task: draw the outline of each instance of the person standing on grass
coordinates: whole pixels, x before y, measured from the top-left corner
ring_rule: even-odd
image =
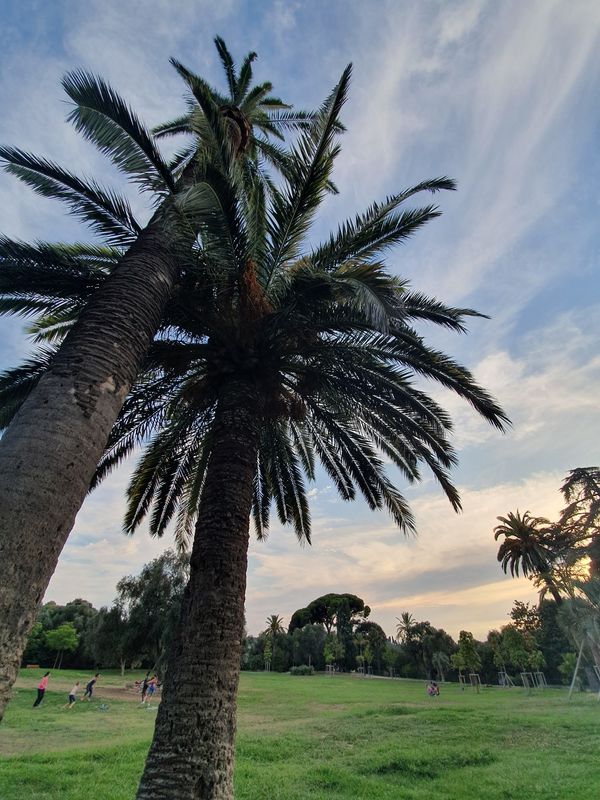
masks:
[[[147,692],[149,683],[149,678],[150,672],[147,672],[143,680],[141,687],[141,704],[139,705],[144,705]]]
[[[76,702],[76,696],[79,689],[80,683],[81,682],[77,681],[72,688],[69,693],[67,702],[62,708],[66,708],[70,709]]]
[[[96,673],[92,679],[86,684],[84,695],[82,699],[83,700],[91,701],[94,687],[100,675],[99,673]]]
[[[45,673],[37,687],[37,697],[33,705],[34,708],[40,705],[42,701],[48,684],[50,672],[49,671]]]
[[[156,690],[158,682],[158,678],[155,674],[149,682],[148,682],[146,698],[149,705],[154,694]]]

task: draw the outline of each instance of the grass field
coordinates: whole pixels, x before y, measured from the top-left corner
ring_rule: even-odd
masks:
[[[237,800],[356,800],[482,800],[597,800],[600,790],[600,706],[592,695],[578,695],[568,705],[565,691],[551,690],[528,696],[520,689],[485,688],[479,696],[454,685],[443,685],[440,698],[428,698],[422,681],[309,676],[242,674],[239,703],[239,728],[235,779]],[[78,677],[84,683],[90,673],[54,672],[42,706],[31,709],[40,672],[27,670],[21,674],[15,696],[0,727],[0,799],[5,800],[132,800],[152,733],[155,711],[142,710],[118,673],[103,673],[94,704],[79,703],[70,711],[59,710],[71,685]],[[109,706],[107,712],[98,710],[99,701]],[[137,675],[124,678],[130,684]]]

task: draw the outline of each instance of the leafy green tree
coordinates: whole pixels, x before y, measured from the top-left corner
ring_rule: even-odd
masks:
[[[73,624],[69,623],[64,623],[57,628],[46,632],[45,636],[48,647],[56,653],[54,668],[61,668],[63,652],[71,652],[76,649],[78,640],[77,633]]]
[[[568,685],[571,681],[576,668],[577,658],[577,653],[567,652],[563,654],[563,655],[560,663],[558,669],[562,677],[562,682]],[[576,689],[581,690],[581,679],[578,675]]]
[[[261,174],[260,164],[265,159],[286,171],[288,157],[271,139],[306,125],[313,115],[294,112],[272,95],[269,82],[251,86],[254,52],[247,55],[238,73],[222,39],[215,40],[225,70],[229,93],[225,96],[173,59],[172,63],[191,95],[186,116],[160,127],[159,134],[192,133],[192,142],[168,161],[163,158],[152,135],[127,104],[104,80],[79,69],[66,75],[62,84],[72,104],[68,119],[141,191],[151,196],[155,210],[146,228],[139,225],[126,198],[54,163],[12,147],[0,147],[0,158],[7,170],[43,196],[59,199],[102,238],[102,245],[29,245],[4,239],[0,241],[4,311],[23,313],[25,305],[46,311],[58,340],[71,331],[58,352],[46,353],[43,365],[2,410],[2,426],[11,423],[0,442],[0,715],[1,720],[39,598],[43,596],[124,401],[140,369],[186,260],[197,251],[197,231],[190,222],[187,206],[192,186],[209,186],[213,170],[224,165],[261,198],[271,179]],[[61,270],[79,280],[80,296],[74,308],[61,294]],[[41,272],[52,279],[52,298],[29,287],[31,275]],[[39,540],[45,543],[44,558],[39,558]],[[49,496],[61,497],[60,503],[47,503]]]
[[[457,652],[451,656],[452,667],[462,672],[464,670],[471,672],[477,671],[481,665],[481,660],[477,650],[476,644],[472,633],[467,631],[460,631]]]
[[[329,665],[336,663],[344,658],[344,650],[343,646],[335,635],[330,633],[326,635],[326,636],[323,648],[323,654],[326,665]]]
[[[300,628],[307,624],[323,624],[328,635],[333,629],[338,627],[338,617],[341,617],[342,623],[353,626],[370,615],[370,609],[362,599],[352,594],[339,594],[331,593],[315,599],[305,608],[297,610],[291,617],[289,629],[291,632],[296,628]]]
[[[381,672],[388,641],[385,633],[381,627],[377,623],[370,621],[362,621],[356,627],[356,634],[362,636],[364,644],[363,654],[368,664],[375,663],[377,671]],[[368,648],[371,656],[371,661],[367,657],[366,648]]]
[[[132,635],[130,628],[130,623],[125,614],[122,606],[118,602],[109,609],[105,608],[100,609],[94,628],[92,642],[92,650],[97,665],[107,667],[119,666],[121,670],[121,675],[124,675],[127,660],[133,660],[138,654],[131,648],[131,644],[137,639],[137,635]]]
[[[271,662],[273,654],[273,650],[272,641],[271,637],[265,636],[263,640],[263,656],[265,667],[265,669],[270,669]]]
[[[414,385],[413,376],[427,376],[466,399],[487,421],[502,429],[506,416],[464,367],[426,344],[413,326],[423,319],[461,332],[473,310],[449,308],[410,289],[383,265],[383,254],[440,213],[433,205],[406,211],[402,205],[418,192],[454,188],[447,178],[425,182],[376,204],[343,225],[322,245],[307,246],[306,240],[316,212],[331,187],[332,166],[339,149],[335,139],[350,73],[348,69],[313,123],[292,150],[281,186],[273,186],[268,196],[239,185],[232,161],[211,176],[210,191],[202,183],[186,193],[186,211],[203,246],[186,264],[186,272],[145,365],[125,404],[99,468],[100,477],[152,434],[130,483],[126,530],[133,531],[149,513],[150,532],[159,536],[173,518],[182,537],[195,530],[190,562],[190,580],[183,601],[178,640],[168,668],[152,746],[138,794],[139,800],[155,796],[155,791],[182,793],[182,781],[228,798],[231,794],[235,701],[239,672],[250,516],[262,537],[268,528],[271,504],[284,524],[292,524],[300,540],[310,541],[310,522],[305,477],[313,481],[318,458],[343,498],[351,501],[359,491],[372,509],[387,509],[402,530],[415,525],[408,505],[385,471],[389,460],[409,482],[420,480],[422,467],[429,467],[456,510],[461,502],[448,473],[456,458],[448,437],[450,419],[438,403]]]
[[[161,556],[145,565],[138,576],[126,576],[117,583],[118,596],[116,605],[127,618],[127,623],[121,648],[122,654],[141,661],[154,670],[164,671],[171,644],[179,618],[184,591],[189,572],[188,557],[168,550]],[[113,617],[116,628],[120,628],[120,623]]]
[[[46,643],[45,632],[41,622],[36,622],[33,626],[29,635],[25,649],[23,653],[22,662],[23,666],[36,663],[41,665],[45,660],[45,653]]]
[[[325,664],[323,656],[323,650],[325,642],[326,634],[324,627],[319,624],[308,624],[300,628],[296,628],[291,632],[292,642],[293,661],[295,665],[300,665],[305,664],[313,666],[317,670],[323,670]]]

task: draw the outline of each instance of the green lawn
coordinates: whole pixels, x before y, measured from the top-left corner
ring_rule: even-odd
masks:
[[[568,705],[565,691],[551,690],[529,697],[520,689],[484,689],[480,695],[444,684],[440,698],[428,698],[423,682],[319,676],[301,677],[273,674],[242,674],[240,693],[236,772],[236,800],[356,800],[482,800],[597,800],[600,783],[600,705],[592,695],[579,695]],[[70,711],[59,710],[77,673],[52,672],[50,688],[40,708],[32,709],[38,671],[24,671],[0,732],[0,799],[14,800],[132,800],[152,731],[154,713],[138,707],[134,697],[118,700],[114,690],[125,683],[118,673],[103,673],[94,704],[79,703]],[[100,701],[108,703],[108,711],[97,710]],[[83,683],[90,673],[79,674]]]

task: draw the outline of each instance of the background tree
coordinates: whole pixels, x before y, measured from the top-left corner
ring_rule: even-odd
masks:
[[[351,594],[340,594],[330,593],[315,599],[305,608],[299,609],[292,615],[289,627],[290,632],[307,624],[322,624],[329,635],[338,624],[338,615],[342,615],[343,623],[353,626],[369,616],[370,609],[359,596]]]
[[[122,652],[136,653],[139,659],[153,670],[164,670],[179,617],[183,595],[188,576],[189,564],[188,557],[167,550],[161,556],[145,565],[138,576],[126,576],[117,583],[118,596],[117,605],[127,616],[128,623]]]
[[[540,517],[532,517],[527,510],[522,516],[518,510],[514,515],[511,511],[506,517],[496,517],[501,524],[494,528],[494,537],[497,541],[503,535],[498,554],[498,559],[505,573],[511,572],[512,577],[521,573],[526,577],[537,577],[545,586],[558,604],[562,601],[558,587],[553,579],[552,564],[557,554],[556,546],[557,536],[556,530],[547,519]]]
[[[124,676],[127,661],[133,661],[138,654],[131,646],[138,636],[132,634],[129,621],[120,604],[116,602],[110,609],[104,608],[100,609],[95,623],[92,640],[92,650],[97,665],[107,668],[119,665],[121,671],[121,675]]]
[[[307,624],[300,628],[296,628],[291,632],[292,641],[293,663],[296,665],[311,665],[317,670],[323,670],[325,666],[323,651],[326,635],[324,627],[319,624]]]
[[[372,621],[362,621],[356,627],[356,633],[362,637],[364,643],[363,654],[369,664],[374,663],[376,668],[377,672],[381,673],[384,662],[384,656],[388,642],[387,637],[381,626]],[[371,656],[371,661],[367,658],[366,651],[367,647]]]
[[[49,648],[56,652],[56,658],[54,664],[54,668],[61,668],[62,663],[63,652],[71,652],[76,649],[78,639],[76,630],[72,623],[68,622],[62,624],[57,628],[46,632],[45,636],[46,642]]]
[[[276,639],[278,635],[285,634],[285,629],[283,625],[283,618],[275,614],[271,614],[266,621],[267,627],[264,632],[265,635],[270,638],[271,646],[270,648],[271,652],[269,659],[267,659],[265,655],[265,660],[268,660],[270,664],[272,660],[275,660],[276,644]]]
[[[399,641],[405,644],[409,643],[412,640],[414,632],[414,626],[417,622],[411,613],[407,612],[402,612],[401,616],[396,618],[398,621],[396,628],[396,634]]]
[[[451,660],[452,666],[459,671],[476,672],[481,665],[481,660],[477,650],[476,644],[472,633],[467,631],[460,631],[457,652],[451,656]]]
[[[432,653],[431,662],[436,671],[438,680],[445,682],[445,672],[450,666],[450,657],[447,652],[437,650]]]
[[[583,545],[583,553],[590,558],[589,571],[589,577],[597,577],[600,572],[600,467],[580,467],[569,472],[561,488],[562,493],[568,505],[562,510],[558,525],[565,538],[574,546]]]

